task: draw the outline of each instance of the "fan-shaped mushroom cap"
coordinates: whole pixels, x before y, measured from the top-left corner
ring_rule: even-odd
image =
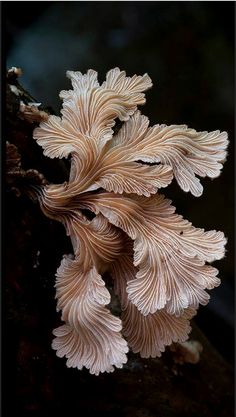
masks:
[[[90,70],[84,75],[79,72],[68,71],[67,75],[71,80],[73,89],[59,93],[64,103],[60,117],[51,115],[34,130],[34,138],[43,149],[46,156],[53,158],[72,157],[69,181],[62,184],[51,184],[42,188],[39,199],[42,210],[48,217],[62,222],[71,240],[74,252],[73,257],[64,257],[57,272],[56,285],[57,308],[61,313],[64,324],[54,331],[55,338],[52,345],[60,357],[65,356],[69,367],[88,368],[92,374],[114,371],[114,366],[120,368],[127,360],[128,345],[123,336],[127,339],[129,346],[143,357],[160,356],[166,346],[174,342],[185,342],[190,331],[190,320],[195,314],[199,304],[206,304],[210,298],[207,290],[219,285],[218,270],[207,264],[223,257],[226,240],[222,232],[208,231],[193,227],[191,223],[176,214],[171,202],[158,193],[159,189],[168,186],[174,177],[184,191],[189,191],[195,196],[201,196],[203,189],[197,176],[214,178],[219,175],[225,158],[228,141],[226,132],[198,132],[184,125],[157,125],[149,127],[149,119],[136,108],[145,103],[144,92],[151,87],[152,83],[148,75],[127,77],[124,71],[115,68],[107,73],[106,80],[99,86],[96,71]],[[121,319],[113,316],[107,307],[110,301],[110,296],[101,275],[108,270],[113,279],[116,293],[120,299],[122,312]],[[116,134],[113,128],[117,118],[124,123]],[[95,216],[91,221],[86,217],[84,209],[92,211]]]

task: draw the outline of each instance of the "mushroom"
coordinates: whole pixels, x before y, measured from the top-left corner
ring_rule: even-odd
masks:
[[[159,193],[159,189],[167,187],[174,178],[182,189],[197,197],[202,194],[203,188],[198,177],[218,177],[225,159],[228,141],[226,132],[198,132],[184,125],[156,125],[150,128],[148,118],[140,113],[137,106],[145,104],[144,92],[153,85],[148,75],[127,77],[125,72],[115,68],[108,72],[103,84],[99,85],[96,72],[90,69],[84,76],[80,72],[68,71],[67,75],[71,80],[73,89],[59,93],[63,103],[61,117],[53,115],[42,121],[34,131],[33,137],[42,148],[45,155],[52,158],[72,157],[69,181],[62,184],[51,184],[41,187],[38,200],[45,215],[62,222],[72,242],[74,254],[64,256],[56,275],[56,288],[57,308],[61,315],[64,324],[54,331],[55,338],[52,345],[59,357],[67,357],[67,367],[86,368],[93,374],[97,375],[101,372],[112,372],[115,367],[120,368],[127,360],[128,346],[135,352],[146,358],[160,356],[167,346],[175,342],[186,342],[191,329],[190,322],[200,304],[205,305],[210,299],[207,291],[219,285],[218,270],[208,264],[224,257],[226,240],[222,232],[199,229],[176,213],[170,201]],[[115,291],[121,302],[121,318],[113,316],[107,306],[110,302],[110,296],[102,276],[107,271],[113,279]],[[115,123],[118,118],[123,124],[115,133]],[[86,210],[90,210],[94,217],[85,217]]]

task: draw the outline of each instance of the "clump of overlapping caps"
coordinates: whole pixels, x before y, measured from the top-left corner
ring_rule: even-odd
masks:
[[[198,132],[184,125],[156,125],[149,128],[149,119],[137,110],[137,106],[145,103],[144,91],[153,85],[148,75],[127,77],[124,71],[115,68],[108,72],[104,83],[99,85],[96,71],[90,70],[84,76],[79,72],[68,71],[67,76],[71,79],[73,90],[62,91],[63,107],[60,117],[52,115],[34,131],[34,137],[46,156],[53,158],[72,157],[69,181],[59,185],[47,185],[42,188],[40,198],[41,208],[48,217],[62,222],[72,242],[74,254],[64,256],[56,275],[56,288],[57,308],[62,314],[63,325],[54,330],[55,338],[52,345],[59,357],[67,357],[67,367],[88,368],[92,374],[97,375],[101,372],[112,372],[115,366],[120,369],[127,360],[128,347],[145,358],[160,356],[168,344],[187,340],[190,329],[190,319],[196,314],[199,304],[206,305],[210,297],[206,291],[220,284],[216,269],[207,263],[223,258],[226,240],[222,232],[199,229],[176,213],[170,202],[158,190],[169,185],[174,177],[181,188],[197,197],[202,194],[203,189],[197,176],[213,178],[219,176],[222,165],[226,157],[227,137],[226,131]],[[108,271],[113,280],[115,291],[121,302],[121,319],[112,315],[107,306],[110,302],[110,294],[101,275]],[[115,134],[113,128],[117,119],[124,123]],[[89,210],[94,213],[95,217],[84,216]]]

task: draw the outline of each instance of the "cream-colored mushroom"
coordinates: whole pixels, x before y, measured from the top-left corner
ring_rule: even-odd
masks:
[[[149,128],[149,120],[136,108],[146,102],[144,92],[151,87],[152,83],[148,75],[127,77],[124,71],[117,68],[109,71],[103,84],[99,85],[96,72],[90,69],[84,76],[79,72],[68,71],[67,75],[71,80],[73,89],[59,93],[64,103],[60,116],[49,115],[34,131],[34,138],[43,149],[46,156],[53,158],[72,157],[69,181],[62,184],[50,184],[42,188],[39,197],[41,208],[46,215],[63,223],[72,243],[74,254],[63,258],[56,275],[56,288],[57,308],[61,313],[64,324],[54,331],[55,338],[52,345],[58,356],[67,358],[67,366],[81,369],[86,366],[92,374],[114,371],[114,366],[120,368],[127,360],[128,346],[143,357],[160,356],[167,346],[174,342],[185,342],[191,329],[190,322],[200,304],[206,304],[209,299],[208,291],[220,284],[217,269],[207,264],[223,257],[226,240],[223,233],[194,228],[191,223],[176,214],[171,202],[159,193],[159,189],[168,186],[174,177],[184,191],[189,191],[195,196],[201,196],[203,189],[197,176],[214,178],[218,176],[225,160],[228,142],[226,132],[198,132],[184,125],[157,125]],[[114,283],[115,291],[121,302],[121,320],[111,314],[107,306],[111,299],[102,276],[105,271],[110,273]],[[116,117],[124,123],[116,134],[113,129]],[[92,211],[95,216],[92,220],[85,216],[84,209]]]

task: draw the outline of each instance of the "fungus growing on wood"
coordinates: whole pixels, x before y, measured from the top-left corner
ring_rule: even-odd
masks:
[[[176,213],[170,201],[160,194],[159,189],[167,187],[174,177],[182,189],[198,197],[204,190],[198,177],[218,177],[226,157],[227,132],[198,132],[184,125],[157,125],[149,127],[149,119],[136,108],[146,102],[144,92],[153,85],[148,75],[127,77],[124,71],[115,68],[107,73],[106,80],[100,85],[95,71],[89,70],[84,76],[79,72],[68,71],[67,75],[71,80],[73,89],[59,93],[64,102],[60,117],[52,115],[34,130],[34,138],[43,149],[45,155],[52,158],[72,157],[69,181],[62,184],[52,184],[41,187],[39,197],[41,208],[48,217],[62,222],[71,240],[74,252],[73,256],[64,256],[56,275],[56,287],[57,307],[65,324],[54,330],[55,338],[52,345],[58,356],[67,358],[67,366],[81,369],[86,366],[92,374],[114,371],[114,366],[120,369],[127,360],[128,346],[135,352],[146,358],[159,356],[169,344],[186,341],[191,328],[190,321],[200,304],[205,305],[210,299],[207,291],[219,285],[218,270],[208,264],[223,257],[226,240],[222,232],[200,230]],[[113,279],[115,291],[120,300],[122,313],[120,318],[113,316],[107,306],[110,302],[110,296],[102,276],[107,271]],[[115,133],[115,123],[118,118],[123,124]],[[93,216],[85,215],[91,211]]]

